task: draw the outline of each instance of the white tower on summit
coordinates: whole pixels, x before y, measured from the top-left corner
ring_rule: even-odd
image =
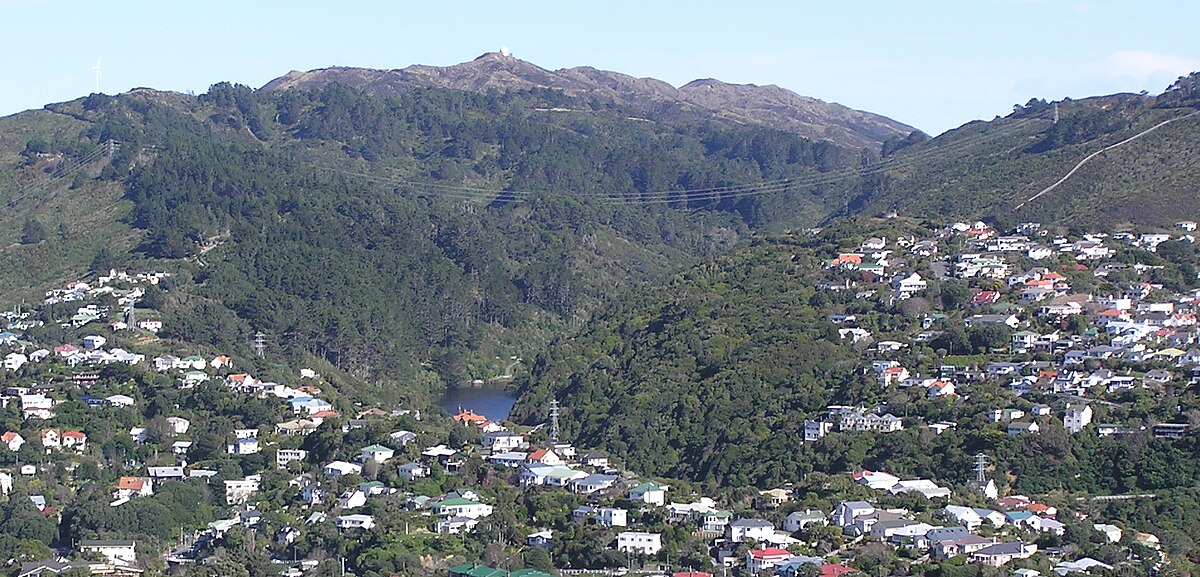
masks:
[[[502,46],[499,51],[499,54],[504,57],[509,57],[512,55],[510,50],[506,47]]]

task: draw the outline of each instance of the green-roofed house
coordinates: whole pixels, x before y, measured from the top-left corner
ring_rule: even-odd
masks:
[[[360,450],[363,462],[372,461],[381,464],[394,457],[395,450],[378,444],[372,444]]]
[[[492,514],[493,510],[492,506],[468,499],[458,498],[441,501],[432,506],[434,513],[440,516],[479,518],[488,516]]]
[[[190,355],[181,359],[180,362],[186,366],[196,370],[204,369],[207,364],[204,358],[197,355]]]
[[[665,485],[660,485],[653,482],[647,481],[630,490],[628,494],[629,499],[635,501],[651,505],[663,506],[665,503],[665,496],[669,487]]]

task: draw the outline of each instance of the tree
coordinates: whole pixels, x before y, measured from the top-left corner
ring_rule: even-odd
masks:
[[[93,272],[107,272],[120,266],[120,262],[117,256],[113,254],[111,250],[106,246],[100,248],[94,256],[89,266],[89,270]]]
[[[46,239],[46,233],[44,228],[36,219],[28,218],[24,224],[20,244],[37,244]]]

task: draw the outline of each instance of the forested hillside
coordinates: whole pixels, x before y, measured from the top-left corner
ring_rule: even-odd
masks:
[[[858,161],[859,152],[763,128],[672,127],[627,119],[620,111],[604,114],[564,114],[545,111],[573,103],[569,96],[543,89],[483,95],[443,89],[421,89],[384,99],[333,83],[314,91],[256,92],[224,83],[196,98],[142,89],[119,97],[96,95],[35,113],[34,126],[65,118],[72,129],[27,140],[5,194],[26,224],[53,231],[77,228],[76,223],[37,209],[38,204],[59,195],[95,201],[94,190],[124,190],[125,211],[107,217],[135,235],[132,243],[110,236],[106,227],[78,231],[94,252],[77,256],[75,274],[144,259],[181,272],[159,301],[167,337],[223,349],[245,350],[254,331],[266,332],[274,353],[293,359],[315,356],[366,380],[409,374],[413,367],[429,367],[450,384],[499,374],[489,359],[533,351],[560,327],[583,321],[617,290],[666,274],[694,258],[723,253],[754,229],[812,223],[825,212],[826,197],[803,190],[763,199],[721,193],[730,187],[839,169]],[[37,238],[9,247],[16,258],[63,242],[62,238]],[[702,200],[672,191],[711,190]],[[14,286],[6,301],[32,296]],[[72,165],[84,168],[58,181]],[[29,284],[54,280],[33,276]]]
[[[431,368],[445,384],[496,376],[507,356],[532,354],[565,327],[583,324],[614,295],[728,250],[756,234],[792,230],[856,213],[898,212],[1011,222],[1018,218],[1082,225],[1112,221],[1155,226],[1197,207],[1194,172],[1195,96],[1187,79],[1160,97],[1125,95],[1061,103],[1058,124],[1051,104],[1033,100],[1008,118],[966,126],[931,140],[919,133],[890,138],[878,150],[854,148],[750,123],[664,116],[662,122],[648,121],[635,101],[590,101],[581,88],[514,87],[472,91],[411,85],[393,93],[367,92],[326,79],[257,91],[223,82],[199,97],[141,89],[116,97],[97,95],[0,120],[4,169],[0,193],[7,202],[0,262],[15,272],[0,283],[0,300],[9,305],[36,298],[40,287],[133,261],[180,272],[160,303],[168,338],[245,351],[255,331],[265,332],[274,353],[290,359],[317,357],[367,381]],[[1060,178],[1085,155],[1165,121],[1160,130],[1096,158],[1052,193],[1022,204],[1030,195]]]
[[[1200,445],[1194,434],[1175,441],[1139,434],[1126,438],[1069,435],[1060,428],[1044,427],[1039,435],[1017,436],[989,426],[985,414],[1014,400],[1001,381],[960,379],[959,396],[933,397],[922,386],[882,387],[872,361],[892,362],[933,375],[948,363],[986,365],[990,359],[1041,360],[1051,356],[996,356],[1008,348],[1008,327],[963,327],[964,318],[988,309],[970,305],[971,293],[960,279],[937,279],[930,267],[903,253],[889,258],[889,267],[902,267],[897,279],[915,272],[930,280],[921,297],[898,299],[874,273],[849,273],[828,264],[841,254],[854,252],[869,237],[894,239],[930,237],[938,231],[923,221],[848,218],[817,233],[758,237],[744,249],[698,264],[661,286],[637,292],[611,306],[590,326],[556,340],[532,365],[514,415],[528,424],[545,422],[551,397],[561,402],[563,436],[583,446],[598,446],[622,457],[629,466],[654,474],[706,483],[713,487],[736,485],[777,486],[813,473],[836,474],[882,469],[903,477],[935,478],[965,486],[974,477],[972,455],[986,453],[999,471],[1007,471],[1013,491],[1042,492],[1062,490],[1105,494],[1192,487]],[[903,418],[906,429],[888,433],[844,432],[805,442],[805,419],[825,419],[828,406],[862,406]],[[1109,403],[1108,418],[1171,419],[1200,408],[1193,386],[1161,394],[1142,391],[1118,398],[1130,406]],[[872,343],[894,338],[906,342],[924,327],[935,337],[900,346],[895,353],[880,353]],[[838,329],[849,325],[868,332],[877,341],[858,341]],[[934,435],[926,425],[939,421],[954,424],[954,429]],[[1100,295],[1120,291],[1115,280],[1095,288]],[[1087,287],[1092,275],[1081,272],[1071,282]],[[1046,328],[1065,328],[1067,323],[1051,322]]]

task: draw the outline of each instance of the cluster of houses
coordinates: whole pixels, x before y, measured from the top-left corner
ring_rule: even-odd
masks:
[[[921,388],[929,398],[957,396],[974,381],[993,379],[1004,381],[1017,396],[1034,392],[1062,397],[1061,419],[1067,431],[1076,434],[1093,423],[1089,398],[1139,389],[1159,389],[1200,383],[1200,351],[1196,331],[1200,290],[1176,294],[1145,280],[1123,283],[1119,294],[1075,293],[1067,274],[1091,274],[1101,280],[1119,270],[1141,276],[1160,266],[1114,260],[1119,244],[1152,251],[1168,240],[1196,241],[1192,221],[1180,221],[1174,234],[1091,234],[1075,239],[1052,236],[1035,223],[1023,224],[1005,236],[982,222],[952,224],[931,237],[867,238],[854,252],[845,252],[828,262],[826,268],[839,277],[821,285],[830,290],[856,289],[862,299],[886,289],[891,302],[923,294],[927,283],[915,269],[927,265],[940,279],[965,278],[974,288],[961,320],[965,328],[995,326],[1008,330],[1007,345],[990,351],[986,367],[943,366],[934,374],[924,375],[894,359],[909,347],[937,340],[945,323],[956,322],[937,310],[926,314],[919,334],[873,335],[854,314],[830,315],[840,337],[869,354],[873,374],[881,387]],[[894,431],[903,428],[898,417],[832,408],[827,418],[805,421],[805,439],[812,442],[832,430]],[[1036,434],[1045,426],[1048,407],[1026,419],[1004,418],[1009,435]],[[1149,427],[1156,436],[1174,437],[1187,433],[1187,423],[1163,422]],[[1096,434],[1107,436],[1129,432],[1118,424],[1096,423]],[[929,424],[938,433],[954,423]],[[1078,316],[1083,323],[1066,322]]]
[[[1008,384],[1015,396],[1038,392],[1063,396],[1062,404],[993,409],[985,417],[1014,436],[1035,435],[1053,418],[1071,434],[1123,435],[1130,429],[1118,424],[1093,423],[1093,396],[1200,382],[1200,351],[1195,332],[1200,292],[1165,296],[1162,287],[1139,281],[1117,295],[1075,294],[1067,274],[1091,270],[1098,278],[1126,267],[1138,275],[1150,269],[1111,261],[1116,241],[1152,251],[1174,235],[1090,235],[1077,239],[1053,238],[1032,224],[1003,236],[982,223],[959,223],[933,238],[870,238],[826,263],[830,273],[845,276],[822,285],[826,290],[859,290],[859,296],[909,304],[929,290],[929,281],[912,264],[937,260],[936,277],[968,279],[975,286],[961,322],[967,326],[1003,326],[1012,331],[1006,350],[993,351],[984,367],[943,367],[926,376],[892,357],[934,337],[946,316],[929,312],[919,335],[873,335],[851,314],[834,315],[839,336],[867,352],[862,374],[880,385],[918,391],[927,398],[953,398],[978,380],[995,379]],[[307,450],[275,447],[275,467],[295,473],[290,483],[309,512],[302,525],[283,527],[274,538],[290,544],[308,527],[326,522],[354,537],[388,522],[371,514],[371,500],[399,494],[404,487],[356,478],[386,467],[411,487],[438,471],[453,475],[475,454],[527,491],[561,491],[587,496],[587,502],[571,511],[572,521],[618,530],[610,548],[631,555],[657,556],[664,548],[663,535],[639,524],[629,508],[660,510],[670,522],[688,525],[712,542],[712,555],[719,565],[792,577],[809,564],[823,577],[838,577],[854,569],[828,559],[791,554],[798,533],[817,525],[834,525],[853,538],[877,540],[941,559],[965,556],[970,562],[997,567],[1035,555],[1039,535],[1061,535],[1065,529],[1054,508],[1023,497],[1000,497],[993,481],[977,487],[995,508],[952,505],[953,492],[929,479],[902,479],[882,471],[858,471],[853,482],[890,496],[916,493],[943,506],[935,517],[877,507],[868,501],[845,501],[829,513],[807,509],[791,510],[780,525],[700,495],[672,502],[669,486],[615,468],[601,452],[580,452],[565,442],[536,447],[523,433],[461,408],[452,418],[460,426],[477,428],[480,446],[415,445],[417,433],[396,429],[384,440],[344,452],[328,462],[314,462]],[[181,390],[214,381],[239,394],[285,405],[288,418],[269,427],[231,429],[224,450],[234,456],[254,455],[286,438],[311,434],[326,420],[341,416],[323,396],[316,373],[304,368],[292,384],[269,382],[236,370],[230,356],[164,355],[152,358],[108,346],[109,338],[95,333],[48,349],[36,349],[13,332],[3,332],[0,344],[9,347],[3,368],[15,372],[50,358],[75,369],[72,381],[85,390],[99,378],[93,366],[125,362],[172,376]],[[130,310],[145,293],[140,283],[158,284],[166,275],[111,272],[92,283],[77,281],[46,293],[45,304],[79,303],[70,323],[80,327],[104,320],[110,310],[84,301],[108,297]],[[464,488],[439,494],[405,494],[404,507],[430,515],[429,532],[444,535],[472,533],[497,507],[475,492]],[[145,474],[122,476],[112,488],[113,507],[152,495],[165,484],[189,478],[217,477],[219,472],[188,465],[190,421],[170,416],[176,465],[145,467]],[[903,430],[906,422],[883,406],[834,406],[804,423],[804,440],[811,443],[835,431],[885,434]],[[198,536],[197,543],[219,539],[232,528],[257,526],[264,513],[257,509],[263,486],[262,470],[222,480],[229,517],[210,523]],[[0,404],[18,403],[24,418],[50,422],[63,398],[50,386],[7,388]],[[40,426],[40,446],[48,452],[87,451],[87,436],[80,431]],[[114,574],[132,570],[131,543],[93,543]],[[421,415],[414,411],[365,409],[342,421],[343,431],[366,427],[371,419]],[[784,489],[761,490],[754,502],[758,511],[779,510],[796,497]],[[88,407],[133,407],[136,399],[117,393],[104,398],[83,396]],[[1160,423],[1150,427],[1156,436],[1177,437],[1190,433],[1186,423]],[[1058,565],[1060,575],[1107,565],[1085,557]],[[530,547],[552,547],[555,532],[543,528],[526,537]],[[27,440],[10,430],[0,440],[9,451],[20,451]],[[1121,541],[1122,529],[1098,522],[1094,529],[1111,542]],[[127,432],[135,444],[151,441],[151,431],[137,426]],[[1077,315],[1092,329],[1076,332],[1061,326]],[[162,328],[161,321],[145,318],[134,326],[154,333]],[[492,577],[474,566],[450,570],[467,577]],[[84,567],[56,561],[37,570],[58,571]],[[922,424],[937,433],[957,427],[955,422]],[[112,332],[131,328],[124,320],[110,322]],[[0,472],[0,488],[12,488],[12,477]],[[1178,223],[1181,233],[1195,232],[1195,223]],[[13,313],[9,328],[29,320]],[[1138,534],[1139,542],[1154,545],[1153,535]],[[296,463],[319,465],[302,474]],[[1067,269],[1048,263],[1069,260]],[[1105,366],[1085,370],[1091,360]],[[703,577],[697,571],[675,577]]]

